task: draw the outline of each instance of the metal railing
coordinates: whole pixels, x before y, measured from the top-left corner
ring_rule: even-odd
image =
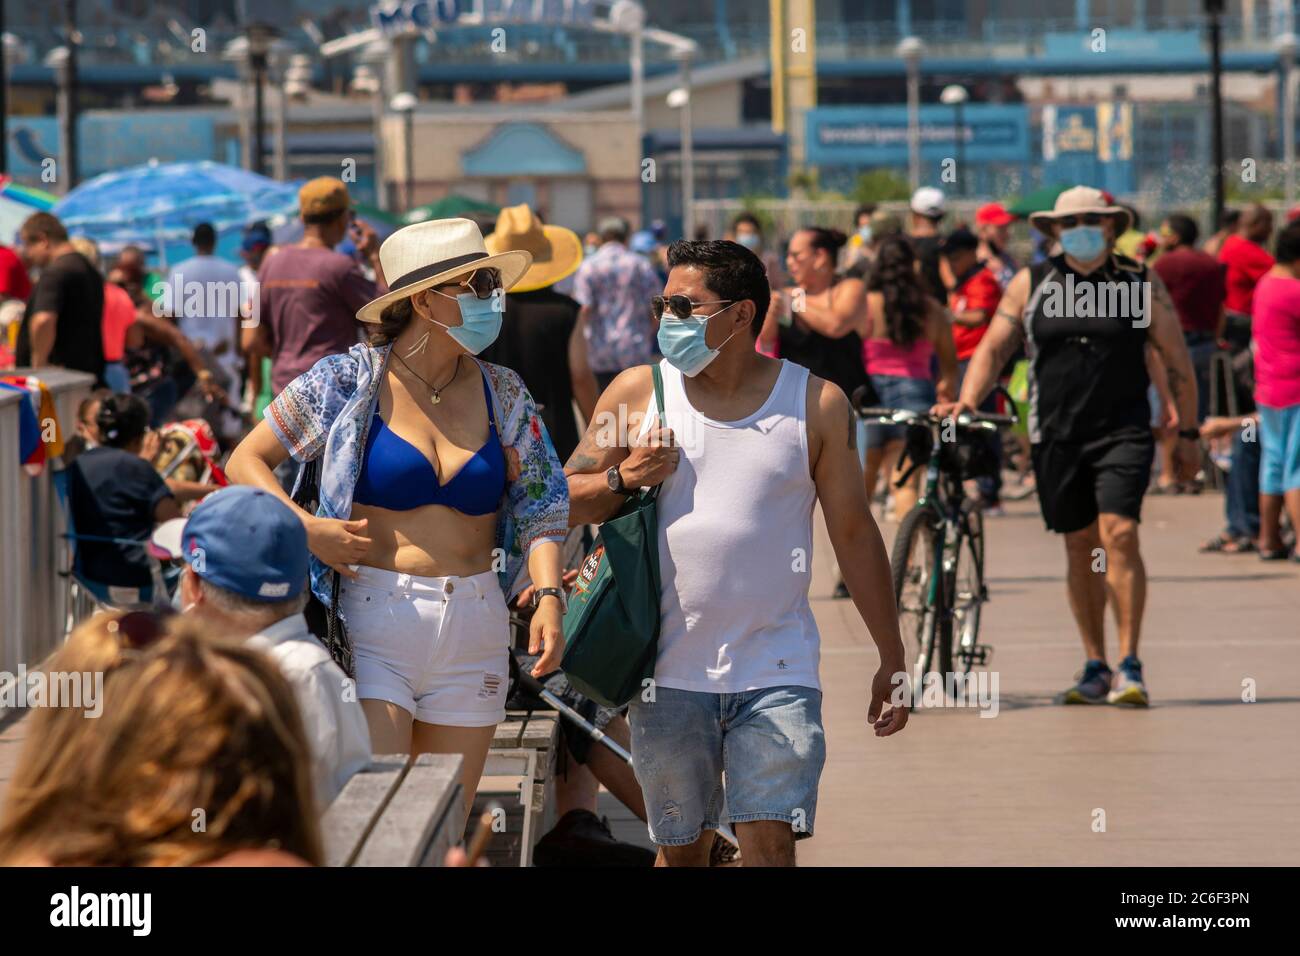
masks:
[[[602,63],[627,60],[627,39],[616,35],[555,26],[506,24],[507,52],[491,52],[483,28],[455,27],[439,30],[436,56],[440,62],[481,62],[490,55],[501,62]],[[963,55],[995,47],[1028,56],[1041,53],[1045,35],[1087,32],[1074,18],[1015,17],[914,21],[909,32],[921,38],[935,55]],[[116,28],[84,27],[79,59],[87,64],[180,65],[211,65],[213,53],[244,34],[238,29],[207,28],[206,52],[196,52],[169,30],[149,22],[143,29],[155,28],[154,42],[140,43],[142,25]],[[895,20],[829,21],[818,22],[815,33],[819,58],[830,60],[894,56],[894,48],[904,35]],[[713,19],[692,22],[659,24],[695,40],[700,46],[699,62],[724,61],[769,53],[771,36],[766,20],[729,23],[722,33]],[[1240,16],[1226,16],[1221,20],[1225,49],[1269,50],[1275,40],[1264,17],[1260,17],[1252,34],[1247,31]],[[1106,22],[1109,29],[1146,32],[1168,30],[1205,32],[1205,16],[1197,14],[1148,16],[1140,27],[1135,22]],[[44,31],[16,30],[26,62],[37,62],[61,40]],[[284,38],[298,52],[313,54],[316,50],[306,34],[289,31]],[[648,62],[667,61],[668,53],[652,44],[644,51]]]
[[[15,673],[20,665],[34,670],[63,639],[67,613],[68,587],[60,572],[65,571],[66,521],[53,485],[53,467],[62,463],[47,461],[41,474],[33,478],[23,471],[19,457],[19,403],[28,400],[18,392],[0,391],[0,598],[0,672]],[[91,375],[63,369],[45,368],[38,371],[39,378],[50,390],[64,441],[74,434],[77,407],[95,384]]]

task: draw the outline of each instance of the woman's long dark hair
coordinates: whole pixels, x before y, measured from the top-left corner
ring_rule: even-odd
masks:
[[[877,291],[883,294],[886,331],[891,342],[900,347],[909,347],[924,335],[928,305],[927,296],[920,283],[916,270],[916,258],[910,243],[903,237],[890,237],[881,243],[868,284],[868,291]]]

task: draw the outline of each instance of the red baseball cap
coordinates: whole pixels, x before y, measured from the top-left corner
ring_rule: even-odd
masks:
[[[993,225],[997,226],[1008,225],[1015,221],[1016,217],[1007,210],[1000,202],[990,202],[978,208],[975,215],[976,223],[982,225]]]

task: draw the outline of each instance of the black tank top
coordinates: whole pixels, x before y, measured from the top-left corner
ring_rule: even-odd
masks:
[[[867,383],[868,379],[864,364],[862,341],[856,331],[837,338],[831,338],[804,326],[793,323],[789,326],[782,326],[779,331],[779,351],[780,357],[805,367],[813,374],[836,384],[850,397],[859,386]]]
[[[1086,276],[1074,271],[1062,256],[1054,257],[1031,271],[1034,286],[1024,314],[1026,349],[1030,363],[1030,441],[1087,441],[1128,427],[1149,428],[1150,417],[1145,349],[1151,306],[1151,291],[1145,266],[1115,254],[1098,269]]]

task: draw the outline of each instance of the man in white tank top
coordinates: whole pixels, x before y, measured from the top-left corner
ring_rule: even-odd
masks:
[[[746,865],[793,865],[795,840],[812,836],[819,778],[825,755],[819,674],[819,636],[809,602],[813,506],[820,501],[845,581],[881,656],[868,714],[878,736],[889,736],[906,725],[907,709],[888,707],[894,675],[906,673],[887,555],[868,506],[856,446],[856,422],[843,391],[792,363],[767,358],[754,349],[770,301],[763,263],[745,247],[726,241],[679,241],[669,248],[670,273],[663,296],[654,301],[664,385],[664,422],[656,414],[650,366],[623,371],[602,395],[584,440],[568,463],[572,524],[599,523],[615,515],[630,494],[662,482],[658,503],[658,539],[662,581],[660,640],[653,684],[630,705],[633,759],[660,865],[706,865],[723,812],[735,829]]]

